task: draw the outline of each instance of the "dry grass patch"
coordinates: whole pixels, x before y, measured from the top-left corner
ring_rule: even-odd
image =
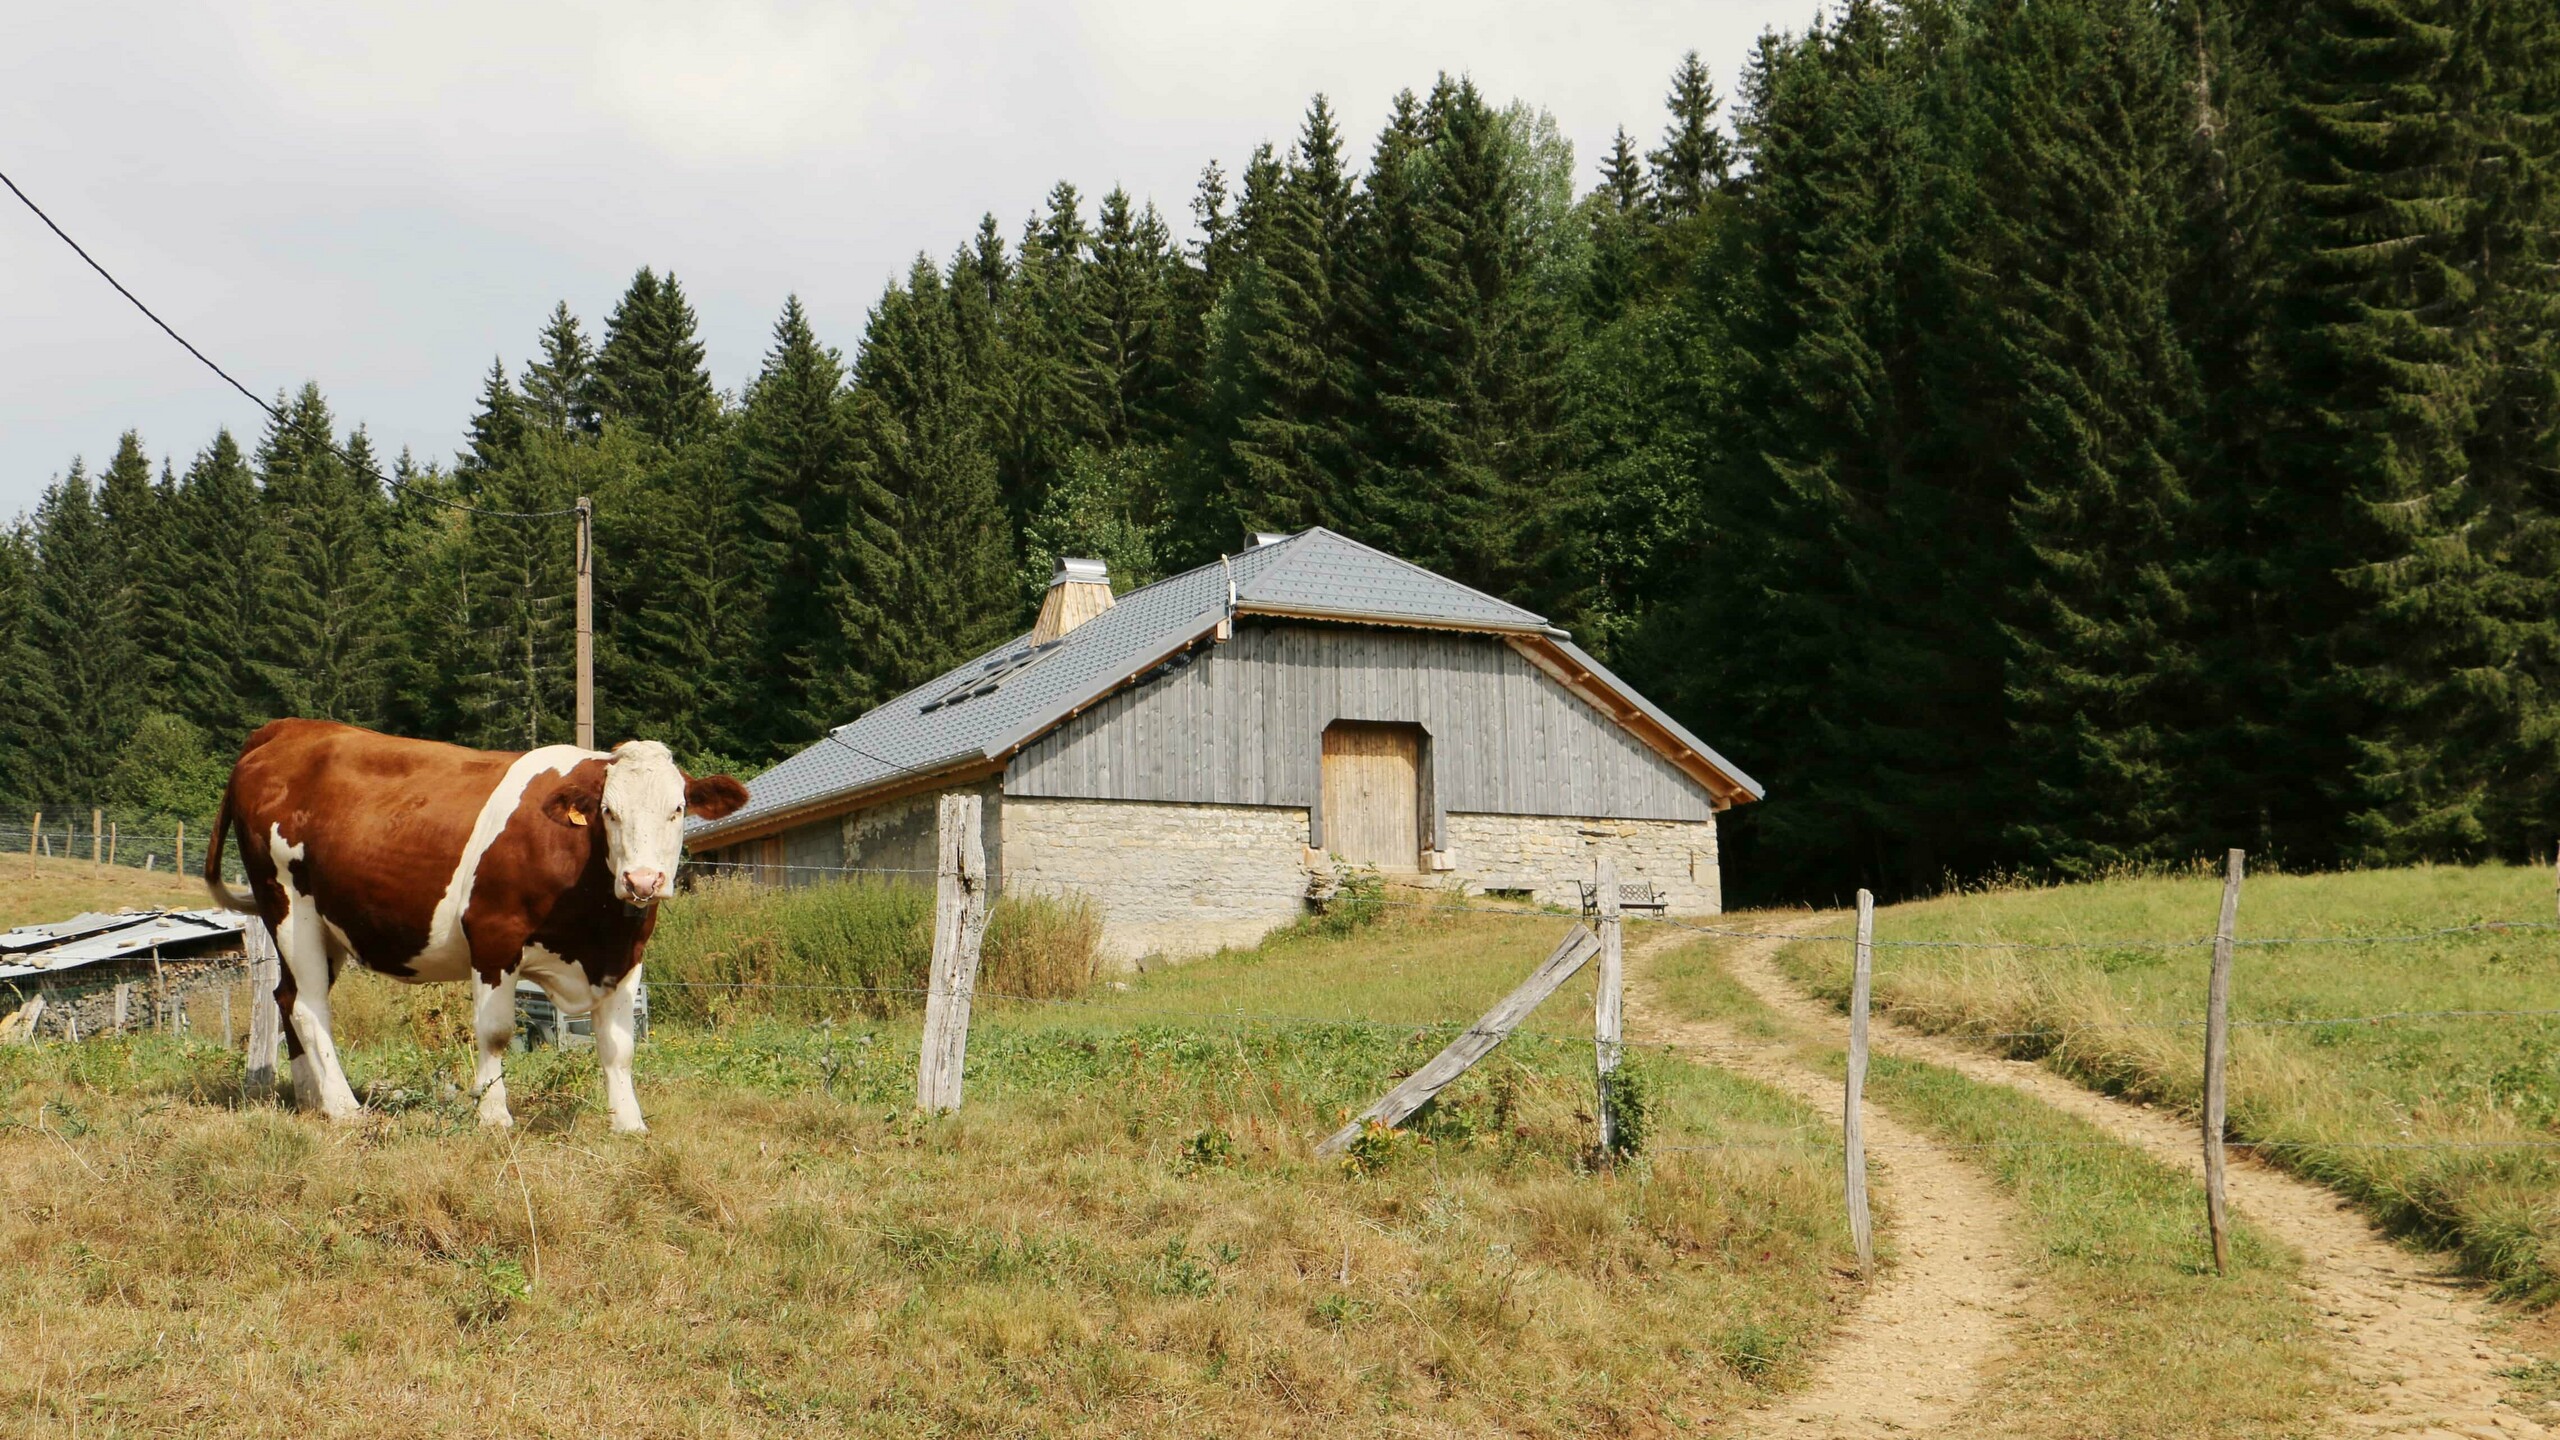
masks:
[[[199,908],[211,903],[200,879],[171,873],[165,862],[152,874],[131,867],[93,865],[89,861],[17,855],[0,855],[0,929],[60,920],[89,911],[111,912],[128,908]]]
[[[167,1039],[25,1048],[0,1058],[0,1251],[15,1260],[0,1309],[14,1364],[0,1371],[0,1416],[11,1433],[366,1434],[828,1434],[1288,1435],[1354,1433],[1655,1434],[1712,1424],[1792,1373],[1832,1316],[1843,1255],[1831,1158],[1787,1143],[1811,1118],[1786,1100],[1716,1073],[1646,1056],[1665,1144],[1752,1140],[1756,1146],[1587,1171],[1588,1040],[1508,1046],[1363,1171],[1313,1159],[1310,1142],[1447,1038],[1446,1028],[1169,1017],[1147,988],[988,1016],[972,1041],[969,1109],[930,1123],[910,1115],[915,1029],[903,1020],[666,1029],[639,1057],[653,1134],[633,1142],[606,1135],[586,1056],[511,1059],[509,1086],[564,1094],[566,1114],[510,1137],[482,1134],[444,1090],[463,1056],[383,1039],[351,1052],[355,1081],[415,1097],[354,1130],[234,1107],[232,1057]],[[1238,982],[1295,965],[1330,974],[1384,973],[1387,1012],[1436,984],[1472,995],[1516,979],[1554,937],[1403,928],[1391,922],[1339,941],[1226,960]]]

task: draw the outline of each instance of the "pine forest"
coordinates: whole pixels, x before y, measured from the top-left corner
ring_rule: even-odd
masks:
[[[1121,590],[1237,549],[1248,532],[1325,525],[1545,614],[1769,787],[1725,820],[1733,902],[1918,893],[2000,874],[2063,878],[2181,862],[2234,845],[2295,869],[2549,853],[2560,832],[2560,7],[2520,0],[1852,0],[1717,77],[1666,42],[1665,111],[1619,133],[1588,193],[1551,115],[1453,74],[1397,96],[1374,139],[1346,135],[1320,95],[1291,135],[1205,165],[1180,227],[1149,198],[1056,184],[1022,223],[954,221],[856,324],[785,299],[744,392],[716,389],[678,275],[644,268],[605,317],[529,316],[529,362],[487,371],[458,456],[382,455],[309,384],[259,436],[104,438],[0,539],[0,801],[202,820],[246,731],[291,713],[506,749],[569,738],[573,528],[505,515],[595,500],[599,736],[664,738],[691,766],[753,770],[1026,626],[1056,556],[1102,557]]]

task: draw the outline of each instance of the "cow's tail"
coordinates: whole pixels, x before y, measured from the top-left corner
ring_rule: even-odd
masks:
[[[217,907],[245,913],[257,913],[257,906],[253,895],[231,889],[224,880],[222,866],[225,842],[234,824],[235,810],[231,783],[227,783],[214,825],[208,838],[202,878]]]

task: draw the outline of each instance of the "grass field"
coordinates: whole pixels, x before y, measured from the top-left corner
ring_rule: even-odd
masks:
[[[347,1009],[374,1004],[348,1065],[381,1116],[355,1129],[236,1105],[237,1059],[172,1038],[0,1052],[0,1243],[16,1282],[0,1291],[0,1415],[15,1434],[933,1434],[1676,1433],[1705,1425],[1797,1374],[1846,1294],[1836,1158],[1798,1133],[1817,1116],[1723,1073],[1644,1058],[1653,1144],[1753,1143],[1589,1170],[1587,986],[1552,1001],[1536,1027],[1444,1097],[1411,1139],[1363,1146],[1354,1164],[1315,1161],[1309,1145],[1506,989],[1561,937],[1563,919],[1422,914],[1335,935],[1304,934],[1059,1003],[987,1007],[972,1039],[968,1109],[931,1123],[911,1116],[915,1029],[902,1019],[663,1028],[638,1058],[653,1134],[631,1141],[606,1134],[587,1057],[544,1052],[510,1062],[519,1133],[493,1137],[468,1124],[459,1046],[421,1049],[357,979]]]
[[[2326,1434],[2338,1398],[2309,1308],[2292,1284],[2298,1262],[2241,1221],[2232,1276],[2216,1278],[2193,1179],[2028,1096],[1932,1065],[1880,1056],[1872,1063],[1868,1101],[1954,1145],[1972,1147],[1985,1171],[2018,1203],[2018,1234],[2036,1285],[2021,1301],[2017,1340],[1957,1422],[1956,1433],[2055,1440],[2178,1440],[2189,1436],[2288,1437]],[[1726,1020],[1763,1036],[1797,1039],[1807,1060],[1839,1073],[1845,1066],[1836,1036],[1797,1036],[1724,972],[1717,958],[1725,942],[1703,941],[1655,962],[1664,998],[1686,1015]],[[1927,1204],[1930,1196],[1896,1195],[1887,1184],[1886,1204]]]
[[[132,867],[94,865],[86,861],[18,855],[0,855],[0,929],[64,919],[85,911],[112,911],[124,908],[201,907],[211,902],[200,879],[174,874],[164,867],[150,875]]]
[[[2234,968],[2230,1122],[2238,1138],[2270,1145],[2269,1157],[2347,1192],[2392,1227],[2457,1249],[2468,1267],[2529,1303],[2560,1298],[2560,1114],[2560,935],[2551,930],[2481,930],[2398,943],[2248,944],[2252,937],[2304,937],[2344,943],[2496,920],[2550,921],[2553,877],[2543,868],[2485,866],[2250,878],[2244,887]],[[2198,1103],[2207,948],[2108,943],[2141,937],[2201,940],[2214,927],[2220,877],[2203,873],[2047,889],[2003,889],[1893,907],[1878,915],[1878,940],[2075,942],[2078,950],[1878,949],[1876,1002],[1929,1029],[1966,1033],[2013,1054],[2032,1055],[2101,1088],[2191,1108]],[[1846,992],[1846,946],[1805,942],[1780,957],[1795,975],[1835,998]],[[2405,1012],[2539,1011],[2543,1014],[2456,1017]],[[2379,1016],[2364,1023],[2258,1024]]]

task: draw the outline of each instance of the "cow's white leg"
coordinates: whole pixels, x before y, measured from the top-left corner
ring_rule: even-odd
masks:
[[[628,1133],[645,1133],[647,1128],[636,1097],[632,1069],[635,1040],[635,998],[642,970],[637,964],[595,1004],[592,1020],[597,1054],[613,1130]]]
[[[479,1119],[484,1126],[507,1127],[513,1124],[503,1080],[502,1061],[516,1033],[515,978],[512,971],[502,975],[497,985],[490,984],[474,969],[474,1033],[477,1058],[473,1088],[479,1097]]]
[[[362,1111],[343,1072],[331,1030],[328,960],[315,909],[307,899],[298,899],[293,906],[278,944],[284,963],[294,972],[296,993],[290,1020],[302,1051],[293,1066],[298,1103],[308,1106],[314,1103],[332,1121],[356,1119]]]
[[[328,938],[316,902],[295,890],[290,865],[303,855],[302,847],[286,843],[279,826],[270,826],[270,851],[276,866],[278,885],[287,894],[287,910],[276,943],[282,961],[293,977],[296,997],[288,1019],[302,1052],[292,1065],[298,1105],[308,1108],[314,1104],[332,1121],[354,1121],[362,1112],[343,1071],[330,1029]]]

